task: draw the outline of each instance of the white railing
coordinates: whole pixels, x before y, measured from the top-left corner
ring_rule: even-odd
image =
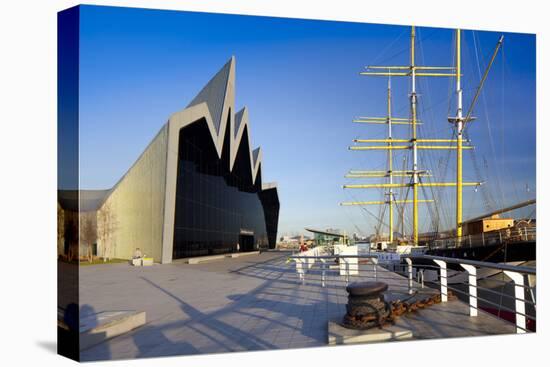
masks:
[[[302,252],[298,255],[292,257],[296,265],[296,271],[300,278],[300,279],[305,280],[305,274],[308,270],[312,268],[316,261],[316,259],[319,259],[323,257],[322,255],[325,255],[326,251],[323,247],[316,247],[304,252]]]
[[[424,288],[426,283],[439,289],[442,302],[448,302],[449,289],[463,297],[469,304],[469,313],[471,317],[477,317],[479,308],[478,302],[493,306],[502,311],[506,311],[515,314],[516,333],[527,333],[527,318],[536,321],[536,306],[534,281],[536,277],[536,268],[436,256],[422,255],[409,256],[405,255],[401,256],[403,262],[381,263],[376,253],[367,255],[344,254],[330,255],[316,255],[301,253],[291,257],[295,264],[301,283],[306,284],[306,274],[313,279],[320,276],[321,286],[326,287],[328,273],[334,275],[333,281],[340,279],[346,284],[353,278],[367,277],[377,279],[379,275],[377,268],[381,267],[402,275],[403,284],[398,286],[409,293],[413,293],[416,287]],[[499,280],[492,277],[491,282],[500,282],[504,285],[513,284],[514,295],[508,294],[484,287],[478,286],[478,277],[481,273],[490,275],[503,274],[511,280]],[[507,307],[480,296],[480,292],[488,294],[497,294],[501,299],[505,298],[514,302],[514,307]],[[467,291],[460,290],[456,287],[461,284],[467,285]],[[526,312],[526,305],[532,306],[533,310],[529,316]],[[529,299],[525,298],[528,291]],[[460,281],[464,277],[467,281]]]

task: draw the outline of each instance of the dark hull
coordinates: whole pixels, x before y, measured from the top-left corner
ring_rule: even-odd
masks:
[[[428,255],[467,259],[471,260],[492,262],[496,263],[505,262],[528,261],[536,260],[536,241],[523,241],[521,242],[515,242],[482,246],[474,247],[469,247],[465,246],[460,248],[440,249],[431,249],[427,251]]]

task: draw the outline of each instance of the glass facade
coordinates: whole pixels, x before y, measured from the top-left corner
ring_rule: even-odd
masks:
[[[336,244],[344,244],[344,238],[340,236],[335,236],[323,233],[314,233],[314,241],[316,246],[333,246]]]
[[[261,167],[253,184],[252,179],[248,139],[242,138],[233,169],[229,171],[229,127],[226,132],[221,160],[218,156],[205,120],[202,119],[180,130],[178,156],[178,171],[176,191],[176,204],[174,234],[173,259],[179,258],[236,252],[238,243],[240,251],[250,251],[260,248],[275,247],[279,206],[277,196],[261,190]]]

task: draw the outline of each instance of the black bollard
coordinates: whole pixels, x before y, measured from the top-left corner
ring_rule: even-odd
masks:
[[[347,312],[343,321],[343,326],[348,328],[365,330],[374,327],[381,327],[389,319],[390,313],[390,307],[384,300],[384,293],[388,288],[388,284],[381,282],[355,282],[346,287],[348,294],[348,303],[346,307]]]

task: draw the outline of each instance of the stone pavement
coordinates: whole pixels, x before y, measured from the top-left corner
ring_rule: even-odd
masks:
[[[95,312],[133,309],[147,312],[147,325],[82,352],[82,360],[120,359],[174,355],[272,349],[326,345],[327,317],[343,315],[346,300],[345,291],[339,295],[322,292],[318,285],[304,287],[297,282],[292,264],[285,264],[288,254],[264,253],[260,255],[193,265],[183,264],[156,265],[148,268],[136,268],[121,264],[110,264],[82,267],[80,275],[81,296],[81,306],[91,307]]]
[[[212,353],[293,348],[327,345],[327,324],[330,319],[341,319],[345,312],[347,297],[344,280],[335,271],[327,272],[327,287],[320,286],[320,274],[307,274],[305,283],[299,282],[292,263],[286,263],[289,254],[272,252],[259,255],[192,265],[177,263],[147,267],[131,267],[125,264],[106,264],[82,267],[80,271],[80,306],[96,312],[123,310],[147,311],[147,325],[81,352],[82,361]],[[473,323],[469,321],[467,305],[454,301],[453,305],[433,306],[431,321],[420,315],[400,321],[424,334],[424,338],[490,334],[484,315]],[[389,277],[395,285],[392,290],[398,293],[406,290],[397,283],[406,285],[406,279],[382,269],[377,278]],[[493,333],[513,333],[513,327],[507,324]],[[502,326],[500,320],[489,317],[490,327]],[[442,319],[438,309],[449,316]],[[427,324],[435,321],[433,329]]]

